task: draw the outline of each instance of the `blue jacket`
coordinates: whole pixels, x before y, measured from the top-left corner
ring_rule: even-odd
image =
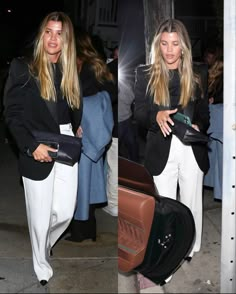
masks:
[[[83,97],[83,112],[81,124],[83,131],[82,141],[83,147],[79,165],[79,178],[78,185],[77,206],[74,217],[77,220],[88,220],[89,204],[102,203],[107,201],[103,161],[103,155],[105,151],[105,148],[112,138],[113,120],[112,107],[109,95],[106,91],[103,91],[91,96]]]

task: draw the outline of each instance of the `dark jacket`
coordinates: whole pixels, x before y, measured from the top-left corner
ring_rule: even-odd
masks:
[[[144,165],[152,175],[159,175],[164,169],[168,159],[171,144],[172,134],[166,137],[164,137],[156,120],[157,112],[163,108],[153,103],[153,97],[146,91],[149,78],[148,70],[149,66],[145,65],[146,66],[139,66],[136,71],[135,90],[134,88],[135,96],[135,103],[134,116],[139,126],[147,129],[147,133]],[[206,133],[209,126],[209,117],[208,100],[206,94],[206,89],[203,89],[204,95],[202,99],[200,89],[196,87],[195,96],[195,100],[188,105],[184,111],[185,114],[189,115],[192,119],[192,124],[197,124],[201,132]],[[199,144],[192,144],[193,153],[200,168],[205,174],[209,167],[209,163],[207,145]],[[203,74],[204,75],[206,69],[203,68]],[[204,80],[203,86],[207,84]],[[201,77],[198,67],[198,71]]]
[[[34,138],[32,134],[33,130],[45,131],[60,134],[59,124],[57,123],[53,114],[56,112],[56,103],[49,103],[40,96],[40,91],[35,79],[29,74],[28,66],[24,58],[17,58],[12,61],[9,72],[9,76],[6,83],[4,95],[5,110],[4,114],[7,125],[14,138],[19,149],[19,168],[22,176],[35,180],[43,180],[48,176],[53,166],[54,162],[46,163],[41,163],[28,156],[26,152],[28,149],[32,152],[38,147],[39,143]],[[74,133],[77,130],[80,124],[82,113],[82,101],[80,109],[70,110],[71,121]]]

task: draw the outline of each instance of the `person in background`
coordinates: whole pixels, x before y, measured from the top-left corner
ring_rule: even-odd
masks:
[[[113,60],[118,60],[119,48],[120,47],[116,46],[113,48],[112,56]]]
[[[192,127],[197,130],[206,133],[209,126],[209,116],[208,99],[204,95],[201,84],[201,75],[196,75],[193,71],[191,45],[188,33],[183,23],[175,19],[168,19],[161,23],[152,43],[151,52],[151,61],[150,65],[140,66],[137,70],[135,85],[135,113],[136,119],[141,120],[144,125],[146,120],[148,131],[145,152],[144,165],[153,177],[156,186],[159,194],[176,200],[178,191],[180,201],[190,208],[195,222],[196,230],[196,234],[195,241],[187,259],[189,262],[194,254],[194,253],[199,252],[201,247],[202,227],[202,213],[203,211],[202,202],[203,177],[209,167],[209,163],[207,145],[199,144],[185,145],[173,134],[171,129],[174,124],[172,117],[177,111],[190,116]]]
[[[68,231],[70,236],[65,239],[69,241],[80,242],[86,239],[91,239],[96,242],[96,223],[95,210],[98,205],[107,201],[104,168],[104,156],[107,145],[111,142],[113,125],[112,102],[114,95],[114,79],[105,62],[93,46],[90,35],[82,29],[78,28],[75,31],[77,58],[77,63],[83,95],[83,115],[81,125],[83,133],[82,140],[83,148],[79,165],[79,175],[78,177],[79,185],[77,197],[77,205],[74,216]]]
[[[92,45],[95,49],[99,55],[101,59],[105,62],[106,62],[107,58],[107,54],[105,49],[103,40],[102,39],[99,35],[93,34],[94,35],[90,35],[91,40],[92,44]]]
[[[32,248],[34,272],[43,287],[53,275],[53,270],[50,264],[49,259],[51,249],[69,225],[74,213],[76,202],[78,179],[78,164],[71,166],[64,165],[53,161],[48,152],[54,152],[58,150],[43,144],[38,144],[33,135],[33,131],[41,131],[72,136],[81,136],[80,125],[82,113],[82,101],[80,95],[80,88],[76,63],[76,52],[73,27],[70,19],[64,12],[53,12],[44,17],[35,40],[33,56],[29,59],[23,58],[17,58],[13,60],[10,67],[9,76],[6,83],[4,100],[5,106],[4,114],[7,125],[15,140],[19,150],[19,169],[23,179],[28,224]],[[28,156],[30,152],[32,156]]]
[[[207,173],[204,178],[204,185],[213,188],[214,200],[222,200],[222,192],[223,170],[223,107],[224,109],[223,100],[223,53],[221,47],[217,45],[206,48],[204,59],[208,66],[208,95],[210,115],[210,126],[207,131],[210,137],[208,144],[208,153],[209,157],[210,167]]]
[[[123,82],[120,78],[119,83],[119,92],[118,96],[119,104],[118,118],[119,126],[118,124],[119,142],[119,156],[126,157],[132,161],[139,162],[139,152],[138,143],[136,135],[136,130],[134,125],[132,121],[133,112],[132,111],[132,105],[134,101],[134,94],[133,89],[130,82],[126,79]],[[122,151],[125,146],[127,153]]]
[[[118,45],[113,50],[113,54],[112,58],[113,58],[111,62],[107,63],[107,65],[114,78],[115,87],[113,87],[112,93],[112,107],[114,122],[114,126],[112,132],[112,139],[107,149],[106,154],[105,161],[106,167],[105,171],[107,176],[106,177],[107,206],[104,207],[103,210],[116,218],[118,215]]]
[[[223,56],[221,48],[218,46],[214,46],[206,49],[204,56],[204,60],[208,65],[208,96],[209,102],[210,104],[214,104],[223,103]]]

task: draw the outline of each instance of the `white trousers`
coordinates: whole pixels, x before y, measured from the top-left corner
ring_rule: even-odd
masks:
[[[158,191],[160,195],[171,198],[177,200],[177,186],[179,183],[179,200],[184,204],[191,210],[195,223],[196,231],[196,235],[194,244],[189,256],[193,256],[194,252],[200,251],[201,244],[202,230],[202,200],[203,178],[203,173],[199,167],[194,156],[191,146],[184,145],[175,135],[173,135],[171,145],[169,156],[167,163],[162,173],[158,176],[154,176],[154,181]]]
[[[50,250],[55,243],[68,226],[73,216],[75,208],[77,196],[78,174],[78,164],[76,163],[73,167],[58,163],[55,162],[54,166],[48,177],[41,181],[36,181],[23,177],[23,181],[25,194],[26,208],[28,223],[32,249],[33,261],[34,270],[39,281],[44,280],[48,281],[53,276],[53,271],[49,263],[49,254]],[[70,124],[66,125],[60,125],[60,131],[62,134],[73,135],[72,129]]]
[[[107,163],[107,187],[106,189],[107,193],[108,205],[109,207],[114,209],[118,209],[118,138],[113,137],[111,145],[108,150],[106,155]]]

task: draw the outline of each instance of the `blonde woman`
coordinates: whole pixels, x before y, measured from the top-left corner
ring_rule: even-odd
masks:
[[[201,246],[202,224],[202,198],[203,176],[209,168],[209,164],[207,146],[203,144],[184,145],[176,136],[172,134],[172,128],[174,124],[172,117],[177,111],[190,117],[193,128],[205,133],[209,125],[209,114],[207,97],[204,97],[201,84],[201,76],[194,73],[192,64],[191,43],[186,28],[180,21],[174,19],[170,19],[163,22],[160,26],[155,36],[152,44],[151,59],[151,64],[139,67],[138,66],[135,87],[135,116],[137,120],[148,129],[144,163],[149,172],[153,175],[154,181],[157,187],[159,194],[173,199],[177,199],[177,187],[179,187],[179,200],[190,208],[194,218],[196,229],[196,239],[188,259],[190,261],[194,253],[199,251]]]
[[[23,180],[25,195],[27,215],[32,248],[34,270],[39,281],[44,286],[53,275],[53,271],[49,261],[49,256],[51,248],[66,229],[72,219],[76,203],[77,189],[78,163],[71,167],[53,161],[48,152],[57,150],[46,145],[37,143],[32,134],[34,130],[65,134],[71,136],[80,135],[80,124],[82,112],[82,106],[76,61],[76,53],[73,28],[71,21],[67,15],[61,12],[52,12],[44,18],[40,26],[35,42],[33,56],[28,61],[23,58],[17,58],[12,61],[5,91],[5,115],[6,121],[19,149],[19,167]],[[30,151],[32,157],[27,156]]]

